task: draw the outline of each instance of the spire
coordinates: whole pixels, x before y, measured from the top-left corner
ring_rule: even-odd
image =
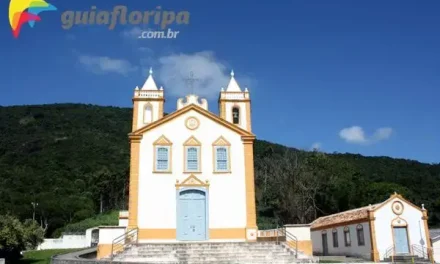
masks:
[[[231,72],[231,78],[229,83],[226,89],[226,92],[241,92],[241,89],[238,84],[234,77],[234,74],[235,76],[233,69]]]
[[[157,86],[153,78],[153,71],[151,67],[150,66],[149,75],[149,76],[141,89],[142,90],[158,90]]]

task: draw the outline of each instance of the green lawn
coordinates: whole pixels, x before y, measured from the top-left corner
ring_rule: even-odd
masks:
[[[72,252],[75,251],[82,250],[80,249],[52,249],[50,250],[44,250],[28,251],[24,253],[24,257],[19,261],[19,264],[49,264],[50,262],[51,257],[54,255]]]

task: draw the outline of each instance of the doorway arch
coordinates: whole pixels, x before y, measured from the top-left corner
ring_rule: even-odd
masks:
[[[208,223],[208,192],[206,188],[182,188],[177,191],[177,230],[177,240],[188,241],[200,241],[208,239],[208,232],[209,228]]]

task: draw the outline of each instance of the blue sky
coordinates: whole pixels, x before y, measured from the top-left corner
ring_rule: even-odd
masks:
[[[189,11],[189,25],[170,24],[169,28],[180,32],[176,39],[137,39],[140,30],[156,29],[156,25],[117,25],[113,31],[102,25],[77,25],[68,30],[61,28],[61,14],[66,11],[89,11],[94,4],[100,10],[110,10],[121,1],[48,1],[59,10],[40,13],[41,19],[32,30],[26,23],[18,39],[13,38],[8,21],[8,0],[0,1],[0,34],[1,38],[0,63],[0,105],[40,104],[69,102],[130,107],[133,88],[142,85],[148,74],[148,68],[153,65],[156,82],[164,87],[167,100],[165,111],[175,111],[177,97],[189,93],[183,78],[191,69],[200,80],[195,91],[208,98],[211,111],[218,112],[216,98],[221,86],[226,86],[230,70],[234,69],[236,78],[242,87],[248,87],[252,97],[253,130],[258,138],[298,148],[309,149],[314,145],[327,152],[351,152],[365,155],[399,157],[435,163],[440,162],[440,1],[434,0],[355,0],[228,1],[175,0],[147,1],[129,0],[123,1],[129,11],[155,10],[160,4],[162,10]]]

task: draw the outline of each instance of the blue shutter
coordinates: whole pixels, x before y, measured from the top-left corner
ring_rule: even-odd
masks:
[[[161,146],[156,148],[156,170],[159,171],[165,171],[169,170],[169,147]]]
[[[199,171],[199,152],[198,154],[199,148],[197,147],[187,147],[186,152],[186,165],[187,171]]]
[[[216,147],[216,171],[228,171],[228,162],[229,164],[228,155],[228,149],[225,147]]]

